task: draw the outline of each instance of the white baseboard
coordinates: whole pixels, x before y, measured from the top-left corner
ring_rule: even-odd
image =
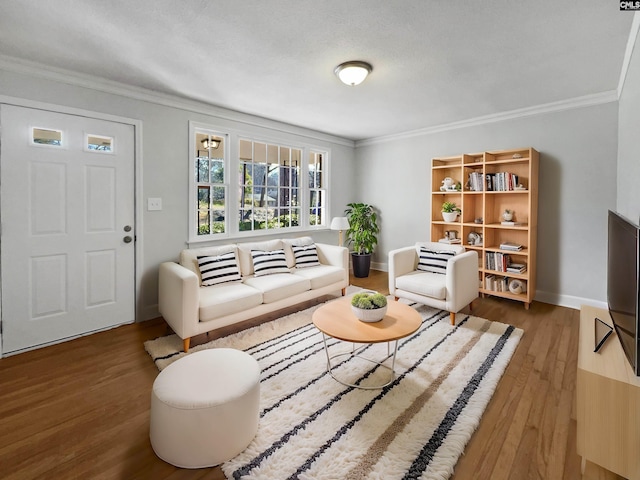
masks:
[[[534,300],[555,305],[576,309],[580,309],[582,305],[588,305],[603,309],[607,309],[608,307],[606,302],[587,298],[561,294],[541,291],[537,289]]]

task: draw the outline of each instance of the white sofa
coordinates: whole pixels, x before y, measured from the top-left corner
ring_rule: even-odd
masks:
[[[167,323],[183,341],[184,352],[188,351],[191,337],[340,290],[344,296],[349,280],[348,248],[316,243],[309,236],[295,239],[282,239],[261,242],[241,243],[182,250],[179,262],[163,262],[159,269],[159,311]],[[220,258],[225,254],[235,260],[239,274],[238,280],[203,287],[198,257]],[[285,273],[255,275],[252,251],[272,252],[283,249],[286,259]],[[315,244],[319,265],[302,267],[296,264],[293,248]]]
[[[389,291],[396,299],[403,298],[450,312],[451,325],[455,325],[455,314],[467,305],[471,308],[473,300],[479,297],[478,254],[474,251],[467,251],[461,246],[443,244],[438,242],[418,242],[415,246],[400,248],[389,252],[388,261],[388,271]],[[420,261],[419,254],[421,247],[425,250],[435,252],[453,252],[452,256],[443,260],[439,266],[426,267],[430,271],[420,270],[419,265]]]

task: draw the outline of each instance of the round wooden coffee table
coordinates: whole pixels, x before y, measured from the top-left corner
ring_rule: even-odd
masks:
[[[347,297],[323,305],[314,312],[312,318],[314,325],[322,332],[325,350],[327,357],[327,372],[337,381],[346,386],[365,389],[378,389],[389,385],[395,378],[395,361],[397,352],[398,340],[407,336],[418,330],[422,321],[420,315],[414,308],[396,301],[389,301],[385,317],[381,321],[369,323],[358,320],[351,309],[351,297]],[[381,366],[390,370],[390,379],[382,385],[366,386],[345,382],[336,376],[333,371],[335,366],[330,362],[335,358],[344,356],[357,357]],[[355,348],[355,343],[364,344],[382,343],[387,341],[387,356],[380,360],[373,360],[361,355],[361,351],[364,347]],[[327,337],[335,338],[342,341],[354,343],[353,351],[329,355],[327,343]],[[391,358],[391,366],[382,363]],[[390,346],[394,343],[392,353]]]

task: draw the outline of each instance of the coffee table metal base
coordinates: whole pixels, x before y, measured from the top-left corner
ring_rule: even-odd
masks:
[[[341,352],[330,356],[327,343],[327,337],[332,338],[323,332],[323,337],[324,347],[327,358],[327,371],[333,379],[345,386],[362,389],[369,390],[381,389],[391,384],[395,379],[395,362],[398,344],[397,340],[387,342],[387,356],[380,360],[374,360],[360,354],[360,351],[372,344],[366,344],[360,347],[356,348],[353,342],[352,352]],[[332,365],[331,360],[346,356],[353,358],[358,358],[369,362],[390,370],[390,374],[389,379],[386,383],[378,385],[366,386],[347,382],[341,379],[334,374],[333,370],[338,365]],[[391,367],[383,363],[391,358]],[[393,348],[393,352],[391,352],[391,343],[394,343]]]

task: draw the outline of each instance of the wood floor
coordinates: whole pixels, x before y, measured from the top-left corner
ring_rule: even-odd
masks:
[[[143,341],[166,334],[165,323],[160,319],[121,327],[68,342],[0,360],[0,479],[225,479],[220,468],[180,470],[158,459],[152,451],[148,438],[150,391],[158,371],[143,348]],[[526,311],[520,303],[485,297],[474,302],[473,315],[520,326],[525,333],[476,431],[455,468],[453,479],[580,479],[580,459],[576,453],[575,392],[579,311],[536,302]],[[352,284],[388,293],[386,272],[373,272],[367,279],[351,279]],[[585,478],[602,479],[618,478],[588,463]],[[243,328],[279,317],[271,315],[243,324]],[[215,334],[222,337],[239,329],[233,327]],[[194,345],[215,338],[211,335],[195,339]]]

